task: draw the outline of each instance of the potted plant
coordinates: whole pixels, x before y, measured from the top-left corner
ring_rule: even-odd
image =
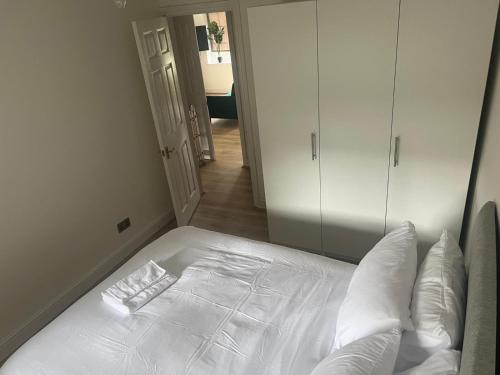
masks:
[[[208,29],[208,39],[216,43],[218,56],[217,58],[219,63],[223,62],[222,61],[222,57],[220,54],[221,45],[225,31],[224,32],[224,27],[219,27],[219,26],[216,21],[211,21],[208,25],[207,29]]]

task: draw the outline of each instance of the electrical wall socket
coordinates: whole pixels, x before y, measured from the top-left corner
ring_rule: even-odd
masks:
[[[120,233],[127,229],[131,225],[130,218],[128,217],[126,218],[117,224],[118,233]]]

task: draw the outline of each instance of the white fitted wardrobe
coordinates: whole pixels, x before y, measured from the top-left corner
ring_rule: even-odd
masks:
[[[405,219],[415,223],[422,248],[437,240],[442,229],[446,228],[459,238],[487,75],[498,6],[498,0],[321,0],[249,7],[248,14],[253,76],[270,237],[271,241],[358,261],[389,230]]]

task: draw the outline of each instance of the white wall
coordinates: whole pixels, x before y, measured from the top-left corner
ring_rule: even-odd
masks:
[[[497,204],[497,210],[500,210],[500,96],[500,76],[499,72],[500,66],[500,33],[497,29],[496,42],[493,48],[493,56],[487,88],[483,113],[478,139],[478,143],[476,153],[475,167],[473,170],[471,187],[473,195],[465,217],[466,233],[470,233],[475,218],[479,210],[488,201],[495,201]],[[498,230],[500,234],[500,226]],[[471,239],[469,235],[467,239]]]
[[[129,1],[125,10],[116,8],[112,0],[52,1],[17,0],[0,2],[0,187],[0,345],[45,307],[47,303],[76,283],[115,250],[138,238],[172,212],[167,183],[158,152],[158,147],[130,20],[151,17],[156,4],[153,0]],[[121,235],[117,233],[116,224],[129,215],[133,225]]]
[[[210,64],[208,62],[208,55],[209,51],[200,51],[200,59],[204,83],[206,92],[211,93],[226,93],[230,91],[233,83],[232,67],[230,63]],[[208,23],[207,18],[205,14],[194,15],[195,26],[207,25]],[[223,61],[230,61],[230,52],[221,52],[221,56],[223,57]]]

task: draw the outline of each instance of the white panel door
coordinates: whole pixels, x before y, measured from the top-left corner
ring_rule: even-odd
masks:
[[[286,4],[248,8],[252,63],[265,190],[270,240],[274,242],[312,250],[321,250],[320,186],[318,153],[313,159],[313,143],[318,136],[318,93],[316,7],[314,2],[298,2]]]
[[[318,0],[319,97],[321,144],[321,196],[323,249],[325,253],[350,260],[360,260],[384,234],[386,205],[388,169],[398,22],[399,0]]]
[[[195,107],[198,118],[200,133],[200,139],[203,151],[208,154],[212,160],[216,160],[211,126],[202,72],[193,16],[178,16],[173,18],[173,22],[175,27],[175,34],[178,46],[181,51],[179,61],[180,61],[179,68],[182,72],[182,76],[185,87],[187,104]]]
[[[152,111],[156,130],[167,176],[178,226],[187,225],[200,199],[200,193],[195,164],[189,140],[184,109],[180,92],[171,40],[166,17],[148,20],[133,22],[133,27]]]
[[[415,224],[422,250],[438,239],[442,228],[449,228],[457,239],[460,233],[478,125],[480,118],[498,5],[498,0],[402,0],[401,10],[394,113],[393,136],[400,137],[399,156],[399,165],[394,168],[394,146],[391,161],[387,220],[388,230],[399,224],[402,220],[410,220]]]

